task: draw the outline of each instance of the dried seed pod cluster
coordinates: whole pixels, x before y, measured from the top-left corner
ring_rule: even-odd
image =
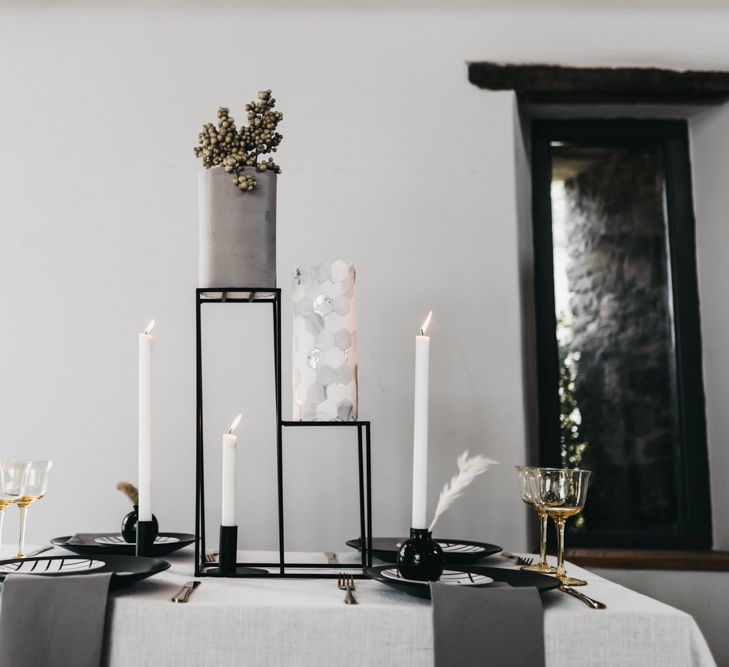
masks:
[[[124,481],[119,481],[116,488],[126,495],[132,504],[133,505],[138,505],[138,491],[136,487],[132,484]]]
[[[221,166],[234,177],[233,181],[243,192],[254,190],[257,185],[255,177],[251,172],[244,172],[244,167],[254,167],[258,172],[271,171],[279,174],[281,170],[271,157],[264,161],[259,161],[259,157],[276,151],[283,137],[277,130],[278,123],[283,119],[283,113],[274,110],[276,100],[271,95],[271,90],[259,91],[257,101],[252,101],[245,106],[247,125],[237,129],[234,119],[230,115],[229,109],[220,106],[217,113],[218,122],[217,127],[211,123],[205,123],[199,136],[199,145],[194,148],[195,155],[201,159],[205,168]]]

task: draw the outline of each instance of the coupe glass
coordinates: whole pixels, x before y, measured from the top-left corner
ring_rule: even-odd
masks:
[[[0,461],[0,547],[2,544],[2,531],[5,513],[6,508],[20,499],[23,490],[29,463],[28,461],[16,461],[4,459]]]
[[[19,508],[20,515],[19,546],[16,557],[20,558],[24,557],[24,545],[27,507],[31,504],[39,500],[45,495],[47,486],[49,473],[52,466],[53,462],[49,460],[28,461],[28,467],[26,471],[25,478],[20,498],[16,502]]]
[[[556,568],[548,564],[546,560],[546,545],[548,516],[545,510],[539,507],[535,501],[535,491],[534,486],[535,468],[523,466],[515,466],[522,500],[526,504],[537,512],[540,524],[540,553],[539,562],[533,565],[523,566],[520,568],[524,570],[542,573],[556,573]]]
[[[586,581],[567,576],[564,566],[564,532],[567,519],[580,513],[585,505],[589,478],[591,471],[575,469],[558,469],[540,468],[534,470],[534,499],[538,507],[554,520],[558,530],[558,559],[556,576],[563,585],[575,586],[586,585]]]

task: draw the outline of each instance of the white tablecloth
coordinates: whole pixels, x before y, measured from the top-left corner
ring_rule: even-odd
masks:
[[[394,665],[398,667],[432,665],[432,633],[429,601],[414,599],[374,581],[357,581],[358,606],[346,606],[334,580],[205,579],[187,604],[171,604],[170,597],[193,575],[192,549],[186,549],[170,557],[171,569],[130,589],[112,594],[109,608],[106,663],[112,666],[144,666],[191,665],[196,667],[257,666]],[[710,666],[716,664],[701,633],[692,616],[571,565],[569,572],[590,582],[582,591],[608,605],[606,610],[593,610],[565,594],[554,590],[543,595],[546,663],[549,667],[632,667]],[[483,564],[510,568],[510,562],[495,556]]]

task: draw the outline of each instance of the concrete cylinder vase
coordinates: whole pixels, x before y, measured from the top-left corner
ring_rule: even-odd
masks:
[[[254,175],[258,186],[253,191],[242,192],[233,181],[233,176],[220,167],[201,170],[199,177],[199,288],[244,287],[272,288],[276,286],[276,197],[277,175],[271,171],[257,172],[253,167],[245,169]]]
[[[293,291],[294,312],[293,341],[293,419],[299,421],[356,421],[358,417],[357,339],[355,286],[356,272],[354,265],[341,261],[331,263],[323,262],[315,266],[301,266],[295,269]]]

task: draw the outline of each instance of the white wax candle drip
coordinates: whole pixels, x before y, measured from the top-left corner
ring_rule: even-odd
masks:
[[[238,439],[234,432],[242,419],[242,415],[238,415],[232,424],[228,432],[223,435],[222,470],[222,515],[221,526],[237,526],[236,505],[236,489],[237,447]]]
[[[138,472],[139,497],[138,504],[138,517],[140,521],[152,521],[152,418],[151,395],[152,371],[152,352],[153,338],[150,333],[155,323],[153,319],[143,333],[139,334],[139,393]]]
[[[430,338],[425,335],[432,317],[432,310],[428,315],[420,330],[420,335],[416,336],[415,355],[415,377],[414,410],[412,516],[411,527],[418,529],[427,529],[427,481],[428,459],[428,428],[429,368],[429,354]]]

